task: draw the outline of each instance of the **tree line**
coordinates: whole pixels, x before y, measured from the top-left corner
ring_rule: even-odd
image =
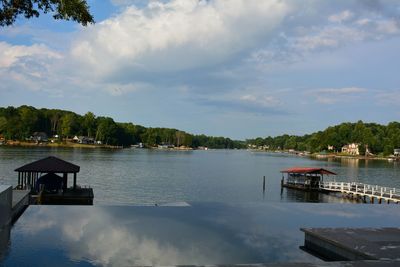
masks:
[[[43,132],[50,136],[58,135],[62,139],[68,139],[74,136],[87,136],[108,145],[128,146],[141,143],[148,147],[156,146],[161,144],[165,144],[177,146],[185,146],[195,148],[202,146],[210,148],[224,149],[245,148],[246,146],[245,141],[237,141],[222,137],[215,137],[203,135],[195,135],[175,129],[165,128],[148,128],[130,123],[125,123],[115,122],[112,118],[108,117],[97,116],[91,112],[81,115],[75,113],[70,111],[55,109],[37,109],[33,107],[24,105],[16,108],[11,106],[5,108],[0,106],[0,134],[7,140],[26,140],[35,132]]]
[[[265,138],[260,137],[246,140],[248,144],[267,147],[272,150],[281,149],[285,150],[292,149],[299,151],[319,152],[328,150],[328,146],[333,146],[334,151],[339,152],[343,146],[351,143],[355,143],[359,144],[360,154],[364,154],[366,147],[374,154],[388,155],[393,154],[394,149],[400,148],[400,122],[391,122],[387,125],[382,125],[374,123],[364,123],[362,120],[355,123],[346,122],[335,126],[329,127],[323,131],[319,131],[314,133],[301,136],[291,135],[282,135],[274,137],[269,136]]]

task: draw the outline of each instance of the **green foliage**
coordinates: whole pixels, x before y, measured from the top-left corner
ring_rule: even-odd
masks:
[[[96,116],[91,112],[87,112],[83,117],[82,126],[87,129],[87,136],[90,137],[94,136],[94,135],[96,131]]]
[[[280,135],[282,136],[251,139],[247,140],[247,144],[262,146],[269,146],[269,148],[273,150],[278,149],[295,149],[301,151],[319,152],[325,150],[327,150],[328,146],[334,146],[336,151],[340,151],[342,146],[351,143],[358,143],[359,145],[360,154],[365,154],[365,147],[367,144],[371,153],[378,154],[388,155],[392,154],[395,148],[400,148],[400,122],[391,122],[386,126],[373,123],[366,123],[359,121],[356,123],[343,123],[339,125],[329,127],[323,131],[317,132],[310,135],[298,136]]]
[[[85,26],[89,23],[94,23],[93,17],[90,13],[88,3],[84,0],[0,0],[0,26],[8,26],[13,24],[19,16],[23,16],[28,19],[35,17],[39,17],[40,12],[46,13],[53,12],[53,19],[72,20],[78,22]]]
[[[364,154],[365,144],[373,154],[392,155],[394,148],[400,148],[400,122],[391,122],[386,126],[373,123],[364,123],[360,120],[356,123],[343,123],[312,134],[302,136],[284,135],[264,138],[260,137],[243,141],[238,141],[223,137],[214,137],[203,135],[193,135],[176,129],[166,128],[148,128],[130,123],[116,123],[112,118],[102,117],[96,117],[93,113],[89,112],[82,116],[69,111],[53,109],[38,109],[28,106],[0,108],[0,134],[8,140],[24,140],[29,137],[35,132],[44,132],[51,136],[56,134],[66,137],[71,137],[75,135],[86,135],[106,144],[128,146],[139,143],[144,143],[148,148],[162,144],[197,148],[201,146],[218,149],[236,149],[246,148],[249,143],[258,146],[266,146],[273,150],[278,149],[293,149],[301,151],[319,152],[327,149],[328,145],[334,147],[338,152],[344,144],[359,143],[360,154]]]
[[[112,118],[104,117],[96,117],[91,111],[82,116],[69,111],[53,109],[37,109],[27,106],[23,106],[16,108],[12,107],[0,108],[0,134],[9,140],[24,140],[29,137],[35,132],[44,132],[51,136],[57,134],[64,137],[71,137],[75,135],[85,135],[89,137],[93,137],[104,144],[128,146],[139,143],[144,143],[148,148],[162,144],[191,147],[195,148],[201,146],[212,148],[232,149],[235,148],[245,148],[246,144],[242,141],[234,141],[228,138],[220,137],[211,137],[203,135],[193,135],[176,129],[164,128],[148,128],[130,123],[116,123]]]

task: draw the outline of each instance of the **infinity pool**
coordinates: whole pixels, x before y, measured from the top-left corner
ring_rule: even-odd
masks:
[[[299,203],[255,203],[238,204],[202,203],[181,203],[173,206],[30,206],[11,229],[2,229],[0,236],[0,265],[11,266],[109,266],[210,264],[288,262],[319,262],[321,261],[298,248],[303,245],[304,235],[298,228],[305,227],[400,227],[400,213],[398,205],[311,204]]]

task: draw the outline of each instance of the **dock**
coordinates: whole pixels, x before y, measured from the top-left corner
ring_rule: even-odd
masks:
[[[305,229],[301,229],[305,234],[304,249],[320,257],[325,260],[332,261],[360,261],[365,260],[383,262],[396,262],[400,266],[400,228],[311,228]]]
[[[28,191],[31,199],[31,204],[67,205],[93,205],[94,194],[93,189],[87,186],[79,186],[77,183],[77,174],[80,170],[80,166],[74,164],[53,156],[51,156],[29,163],[14,170],[18,173],[18,183],[16,187],[17,191]],[[68,186],[68,179],[69,177],[73,178],[71,187]]]
[[[349,182],[345,182],[319,181],[319,190],[322,192],[338,192],[342,194],[342,196],[349,196],[352,198],[359,199],[366,203],[369,201],[369,203],[374,203],[376,198],[378,203],[386,202],[387,203],[394,203],[398,204],[400,201],[400,190],[395,188],[385,187],[376,185],[372,185],[361,183]]]
[[[375,185],[363,184],[365,183],[347,182],[324,181],[324,175],[336,175],[336,173],[322,168],[308,167],[295,167],[283,170],[280,173],[287,173],[287,179],[282,175],[281,187],[284,187],[297,190],[318,192],[325,193],[341,193],[341,197],[348,197],[366,203],[374,203],[376,199],[379,204],[383,202],[390,203],[394,203],[398,204],[400,201],[400,189]]]

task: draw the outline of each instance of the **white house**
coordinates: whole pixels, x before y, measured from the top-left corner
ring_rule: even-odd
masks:
[[[345,145],[342,147],[341,152],[344,153],[351,155],[359,155],[359,144],[354,143],[350,143],[352,144]]]

